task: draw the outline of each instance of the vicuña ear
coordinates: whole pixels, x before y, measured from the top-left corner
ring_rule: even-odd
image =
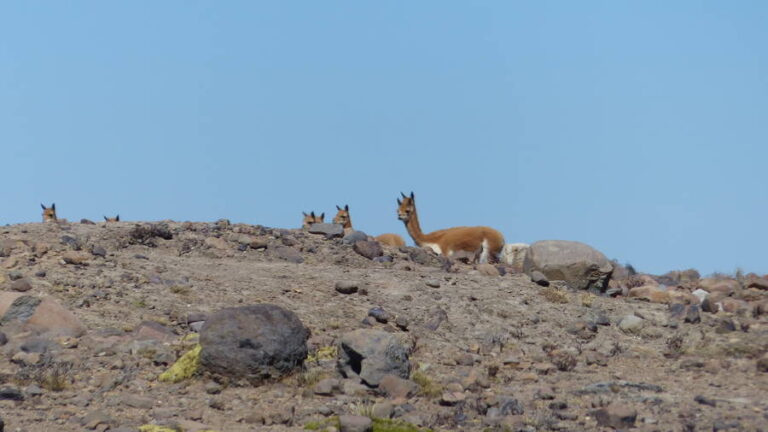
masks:
[[[323,212],[320,216],[320,219],[323,220],[324,218],[324,214]]]
[[[407,198],[407,196],[403,193],[401,192],[402,199],[403,198]]]
[[[120,221],[120,217],[119,214],[117,214],[115,219],[116,221]]]
[[[108,218],[105,216],[103,216],[104,220],[107,221],[108,221]]]
[[[411,191],[410,197],[413,201],[414,197],[415,199],[414,195],[413,191],[412,193]]]
[[[313,210],[310,214],[312,218],[315,218],[315,214]]]
[[[349,206],[347,205],[345,205],[345,211],[349,212],[347,211],[349,211]]]
[[[340,212],[341,208],[337,205],[336,206],[337,210],[339,210]]]
[[[397,202],[397,204],[400,205],[403,203],[401,201],[398,197]]]
[[[51,209],[55,211],[56,207],[54,202],[51,207]]]
[[[40,204],[43,210],[46,210],[46,208],[42,203]]]
[[[306,216],[304,217],[308,216],[307,213],[302,211],[303,216]]]

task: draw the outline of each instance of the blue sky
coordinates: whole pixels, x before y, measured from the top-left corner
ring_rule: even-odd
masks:
[[[508,242],[563,239],[583,241],[648,273],[693,267],[703,272],[743,270],[768,273],[766,258],[768,195],[765,173],[768,134],[768,1],[481,1],[295,2],[213,1],[49,2],[0,2],[0,148],[4,176],[0,224],[40,221],[40,203],[56,202],[60,217],[76,220],[119,213],[124,220],[217,220],[297,228],[303,210],[334,214],[335,204],[349,204],[356,227],[372,234],[405,231],[395,212],[398,193],[414,191],[424,230],[461,225],[490,225],[503,232]]]

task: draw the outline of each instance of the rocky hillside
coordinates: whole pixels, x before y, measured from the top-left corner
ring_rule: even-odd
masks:
[[[345,240],[329,227],[327,235],[222,222],[210,223],[27,224],[3,227],[0,239],[0,415],[7,431],[290,431],[307,429],[333,431],[568,431],[630,429],[645,431],[758,431],[768,426],[768,279],[754,275],[702,279],[694,270],[661,276],[637,275],[620,267],[585,284],[555,280],[551,268],[535,268],[535,260],[527,260],[526,268],[451,263],[416,248],[388,249],[360,234]]]

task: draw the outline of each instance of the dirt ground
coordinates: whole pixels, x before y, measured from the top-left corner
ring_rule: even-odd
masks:
[[[0,412],[6,431],[137,431],[141,425],[161,425],[183,431],[292,431],[332,423],[335,415],[383,413],[403,426],[407,422],[420,430],[503,431],[586,431],[615,429],[597,424],[599,414],[636,413],[634,431],[768,431],[768,376],[761,362],[768,348],[768,322],[764,315],[701,312],[701,322],[688,323],[670,316],[669,306],[620,297],[613,298],[536,285],[524,273],[488,276],[469,265],[457,264],[448,272],[436,257],[419,255],[416,263],[412,248],[384,249],[392,262],[375,262],[357,254],[352,246],[300,231],[220,223],[164,222],[172,239],[137,232],[135,223],[85,224],[24,224],[0,228],[4,249],[0,282],[7,291],[13,278],[21,277],[32,283],[27,295],[51,296],[79,319],[88,330],[81,338],[58,338],[39,356],[29,356],[10,332],[0,358],[0,387],[13,390],[0,398]],[[257,303],[273,303],[294,312],[311,331],[310,358],[301,370],[279,381],[256,387],[221,386],[202,375],[173,385],[157,381],[158,376],[195,343],[195,321],[222,308]],[[415,396],[394,399],[338,375],[334,351],[341,334],[361,328],[377,328],[403,336],[413,344],[411,380],[420,388]],[[340,379],[340,388],[331,395],[316,394],[315,385],[324,378]],[[357,282],[358,293],[342,294],[333,288],[338,281]],[[367,316],[370,309],[380,307],[391,316],[385,324]],[[630,314],[640,318],[636,326],[622,330],[617,323]],[[68,265],[62,257],[79,252],[85,261]],[[516,409],[501,409],[504,402],[514,399]]]

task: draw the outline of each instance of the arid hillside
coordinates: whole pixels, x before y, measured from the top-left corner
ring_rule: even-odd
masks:
[[[0,413],[6,431],[295,431],[308,429],[332,431],[586,431],[628,429],[643,431],[768,431],[768,279],[754,274],[701,279],[695,271],[673,272],[663,276],[637,275],[617,265],[604,289],[581,290],[545,276],[510,265],[491,266],[446,261],[423,249],[385,247],[358,234],[354,238],[222,222],[210,223],[38,223],[0,227]],[[223,375],[202,365],[190,377],[175,382],[158,379],[183,355],[197,346],[215,343],[259,329],[241,328],[214,333],[213,317],[223,322],[238,316],[233,307],[273,304],[293,313],[309,332],[286,330],[306,346],[306,356],[289,369],[276,366],[258,380]],[[243,336],[240,346],[216,353],[239,368],[238,350],[269,351],[271,344],[293,349],[285,339],[263,341]],[[272,354],[249,361],[277,362]],[[282,326],[268,315],[266,325]]]

